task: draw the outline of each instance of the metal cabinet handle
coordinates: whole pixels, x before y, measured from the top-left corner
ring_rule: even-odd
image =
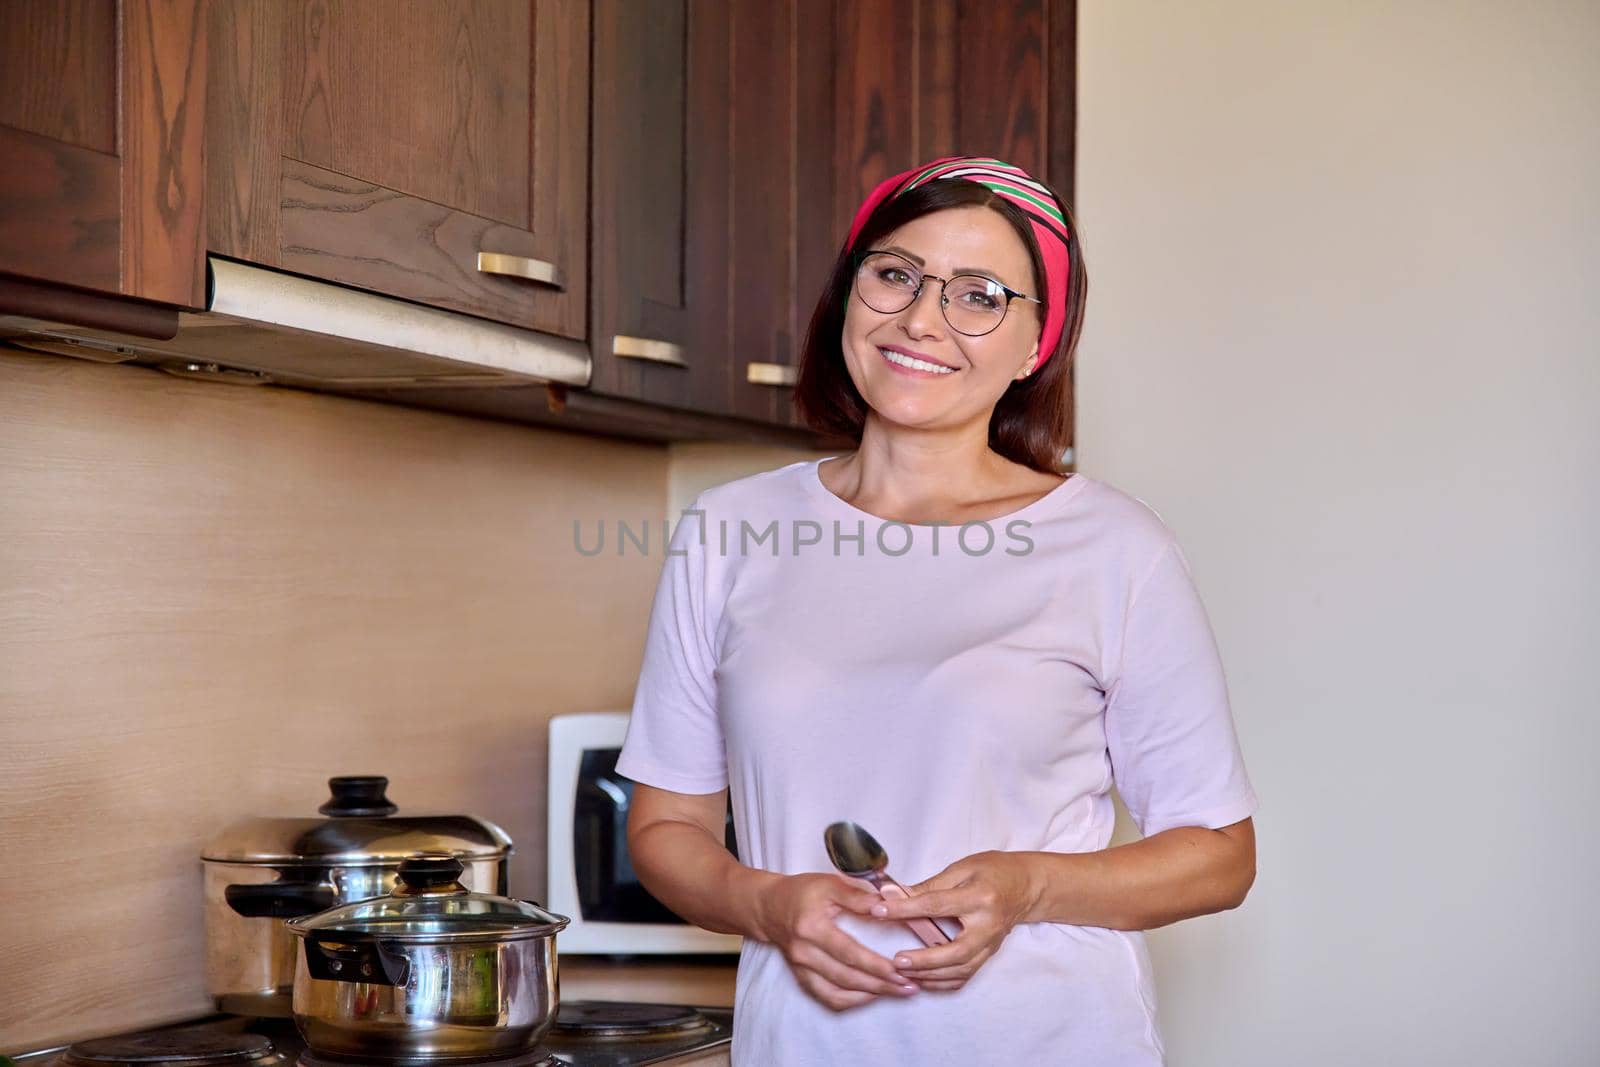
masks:
[[[477,268],[480,272],[519,278],[560,289],[562,285],[556,266],[550,262],[504,253],[480,251],[477,255]]]
[[[687,368],[687,364],[682,346],[666,341],[622,335],[615,335],[613,341],[612,354],[619,357],[650,360],[670,365]]]
[[[759,362],[749,362],[747,366],[747,379],[749,383],[782,387],[795,385],[797,378],[797,369],[789,365]]]

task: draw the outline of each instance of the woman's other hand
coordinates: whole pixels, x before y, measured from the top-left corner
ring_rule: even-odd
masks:
[[[948,944],[898,952],[892,962],[897,972],[925,989],[935,991],[958,991],[998,949],[1012,929],[1028,914],[1037,896],[1032,869],[1025,856],[1001,851],[987,851],[963,858],[928,880],[908,887],[909,899],[880,899],[868,902],[858,913],[887,921],[950,916],[960,919],[964,931]],[[853,911],[863,902],[852,901]]]
[[[821,873],[786,876],[762,892],[759,919],[761,938],[779,947],[799,983],[808,994],[835,1012],[865,1004],[880,995],[908,996],[917,992],[917,986],[900,975],[889,960],[866,948],[839,928],[834,919],[845,910],[863,915],[879,895],[834,874]]]

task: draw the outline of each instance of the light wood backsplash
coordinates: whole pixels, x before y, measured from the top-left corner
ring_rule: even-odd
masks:
[[[0,1052],[203,1013],[201,843],[240,816],[313,813],[334,773],[386,773],[401,810],[467,812],[500,822],[516,841],[511,890],[538,899],[544,894],[545,724],[550,714],[630,705],[660,554],[582,557],[573,545],[573,521],[658,525],[667,515],[669,450],[298,393],[187,382],[157,372],[0,351],[0,851],[9,867],[0,885]]]

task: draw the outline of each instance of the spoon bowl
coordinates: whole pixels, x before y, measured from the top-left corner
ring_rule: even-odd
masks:
[[[832,863],[843,874],[866,881],[874,886],[884,899],[909,899],[911,894],[887,873],[888,857],[886,851],[866,829],[852,822],[840,821],[829,825],[824,832],[824,844]],[[940,922],[930,918],[913,918],[904,922],[928,947],[947,943],[955,937]],[[948,918],[946,922],[957,922]]]
[[[835,822],[826,828],[824,836],[825,845],[831,861],[840,872],[850,876],[870,879],[871,874],[883,871],[888,862],[887,853],[875,838],[864,828],[852,822]]]

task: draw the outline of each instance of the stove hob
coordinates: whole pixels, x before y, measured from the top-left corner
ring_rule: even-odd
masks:
[[[729,1043],[732,1031],[732,1008],[578,1000],[561,1002],[556,1020],[532,1051],[514,1056],[472,1061],[431,1061],[431,1067],[641,1067],[667,1063]],[[303,1037],[289,1020],[224,1014],[170,1028],[80,1042],[65,1051],[49,1050],[19,1056],[16,1067],[369,1067],[360,1061],[316,1055],[306,1048]],[[429,1067],[429,1061],[385,1061],[381,1067]]]
[[[689,1006],[640,1003],[578,1002],[561,1003],[552,1031],[553,1036],[592,1038],[678,1037],[711,1028],[715,1024],[702,1013]]]
[[[244,1067],[277,1067],[287,1062],[287,1058],[277,1051],[272,1041],[263,1035],[244,1033],[226,1033],[200,1029],[173,1029],[90,1040],[71,1045],[59,1061],[62,1067]]]
[[[418,1067],[430,1065],[458,1064],[462,1067],[565,1067],[564,1062],[538,1050],[531,1052],[493,1059],[478,1059],[445,1061],[436,1059],[396,1060],[383,1061],[382,1067],[405,1067],[409,1064]],[[377,1062],[323,1056],[307,1050],[300,1055],[295,1067],[366,1067]]]

